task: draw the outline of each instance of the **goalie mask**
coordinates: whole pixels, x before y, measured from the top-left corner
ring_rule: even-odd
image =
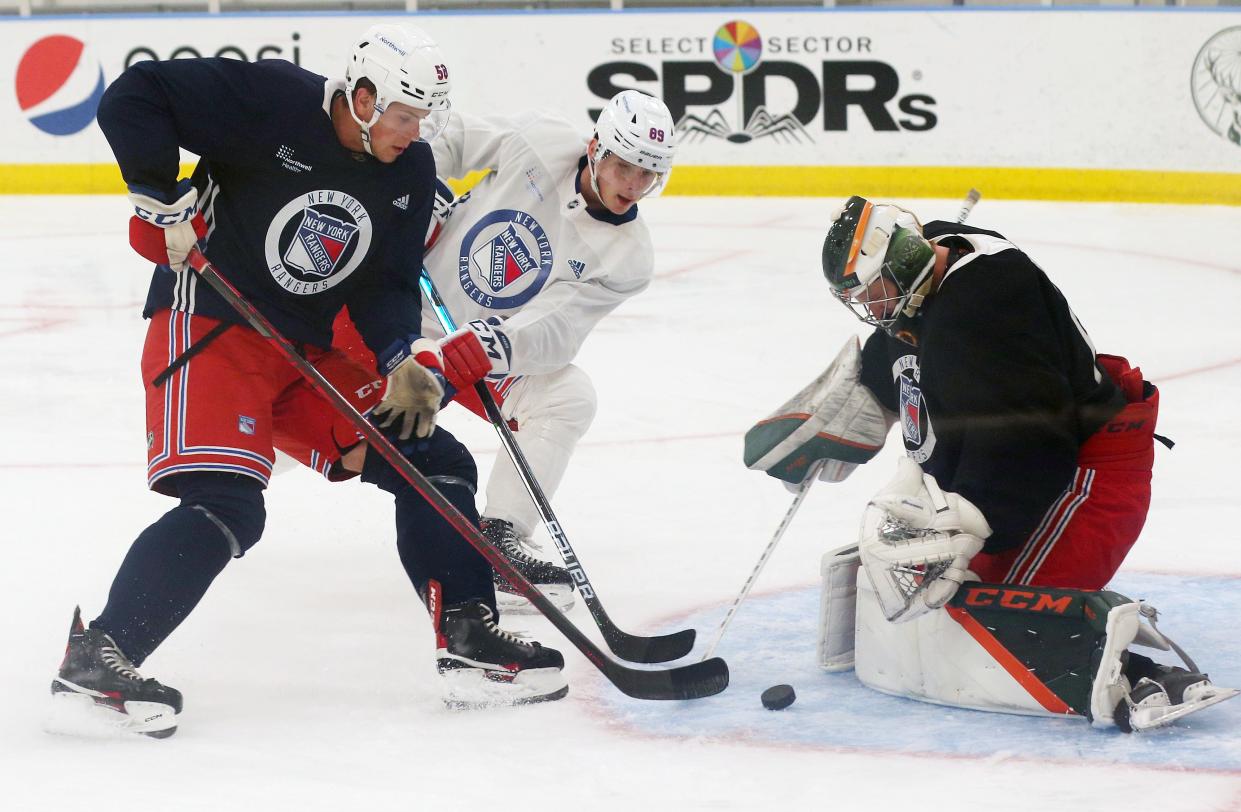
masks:
[[[594,157],[590,162],[591,185],[596,195],[600,195],[596,174],[596,166],[611,155],[654,175],[643,196],[658,195],[670,175],[676,147],[673,117],[667,107],[661,100],[636,90],[625,90],[612,97],[600,113],[596,123],[594,137],[599,141]]]
[[[823,247],[822,258],[823,271],[836,296],[862,321],[897,336],[899,323],[913,318],[930,288],[935,260],[934,249],[922,234],[921,224],[911,212],[891,204],[875,204],[859,196],[852,196],[833,218]]]
[[[439,48],[431,37],[419,29],[389,24],[371,26],[354,46],[345,78],[350,114],[362,128],[362,138],[365,150],[372,154],[370,131],[392,103],[400,103],[429,114],[419,122],[420,139],[429,142],[442,132],[450,116],[449,92],[451,88],[446,65]],[[363,78],[375,86],[374,110],[369,121],[363,121],[354,110],[353,100],[356,87]]]

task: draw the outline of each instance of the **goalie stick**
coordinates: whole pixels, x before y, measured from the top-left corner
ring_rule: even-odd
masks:
[[[656,700],[691,699],[714,695],[728,687],[729,675],[726,663],[719,658],[669,669],[641,670],[628,667],[611,659],[565,616],[494,547],[481,534],[393,445],[381,432],[353,407],[313,365],[300,355],[290,342],[215,268],[199,249],[195,247],[186,258],[190,267],[215,290],[304,377],[313,389],[326,399],[413,488],[472,546],[551,622],[620,691],[633,698]]]
[[[647,637],[630,634],[616,626],[607,613],[541,487],[535,478],[526,459],[485,382],[480,381],[475,384],[475,390],[494,429],[514,465],[548,532],[555,543],[590,613],[611,651],[621,659],[641,663],[660,663],[684,657],[693,647],[696,635],[695,629],[687,629],[670,634]],[[420,277],[420,286],[430,302],[445,333],[452,333],[458,328],[424,267]]]
[[[753,585],[804,501],[813,483],[817,478],[824,464],[821,460],[813,465],[800,485],[794,499],[777,529],[722,621],[712,641],[704,653],[700,662],[706,662],[713,654],[740,605],[748,595]]]

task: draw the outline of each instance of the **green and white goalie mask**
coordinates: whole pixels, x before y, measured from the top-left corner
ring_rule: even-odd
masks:
[[[921,224],[911,212],[892,204],[877,204],[853,195],[833,217],[822,251],[822,263],[824,274],[836,297],[862,321],[897,336],[901,322],[914,317],[931,285],[935,258],[931,244],[922,234]]]

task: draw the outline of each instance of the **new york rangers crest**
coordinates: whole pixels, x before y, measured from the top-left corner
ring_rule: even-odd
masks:
[[[551,273],[553,265],[553,250],[544,229],[530,214],[516,210],[505,209],[491,212],[479,220],[466,234],[460,246],[458,277],[464,291],[471,299],[487,308],[506,309],[519,307],[531,299],[542,289]]]
[[[897,383],[899,395],[898,408],[904,444],[908,455],[915,461],[921,464],[930,458],[936,444],[936,436],[920,383],[920,369],[917,356],[910,354],[897,359],[892,368],[893,379]]]
[[[319,190],[298,196],[285,205],[272,219],[267,229],[265,249],[269,272],[275,282],[288,292],[300,295],[312,295],[328,290],[348,278],[366,257],[372,236],[370,216],[362,204],[351,196],[335,190]]]
[[[284,254],[286,264],[306,274],[322,277],[330,276],[359,229],[356,225],[320,212],[310,206],[303,210],[303,218],[298,227],[296,236]]]
[[[497,292],[502,291],[521,276],[538,270],[537,259],[531,255],[530,248],[521,238],[511,224],[488,242],[476,249],[472,258],[475,264],[481,268],[486,268],[486,282],[492,291]]]

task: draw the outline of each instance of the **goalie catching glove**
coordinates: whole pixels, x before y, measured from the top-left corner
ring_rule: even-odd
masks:
[[[981,512],[971,502],[957,494],[941,490],[934,477],[923,473],[919,465],[908,457],[901,457],[895,478],[870,501],[863,517],[859,543],[862,564],[872,585],[884,616],[888,621],[905,622],[941,607],[951,599],[963,581],[977,579],[968,569],[969,561],[977,554],[992,531]]]
[[[764,471],[795,489],[818,463],[823,463],[820,479],[831,482],[843,481],[859,464],[871,460],[882,447],[896,416],[884,409],[872,392],[861,383],[861,352],[858,337],[850,337],[826,371],[771,415],[754,426],[745,434],[744,461],[749,469]]]
[[[171,194],[140,186],[129,186],[128,198],[136,211],[130,221],[129,237],[131,245],[138,254],[160,266],[179,273],[184,270],[187,254],[208,233],[205,221],[197,205],[197,193],[188,179],[182,179]]]

